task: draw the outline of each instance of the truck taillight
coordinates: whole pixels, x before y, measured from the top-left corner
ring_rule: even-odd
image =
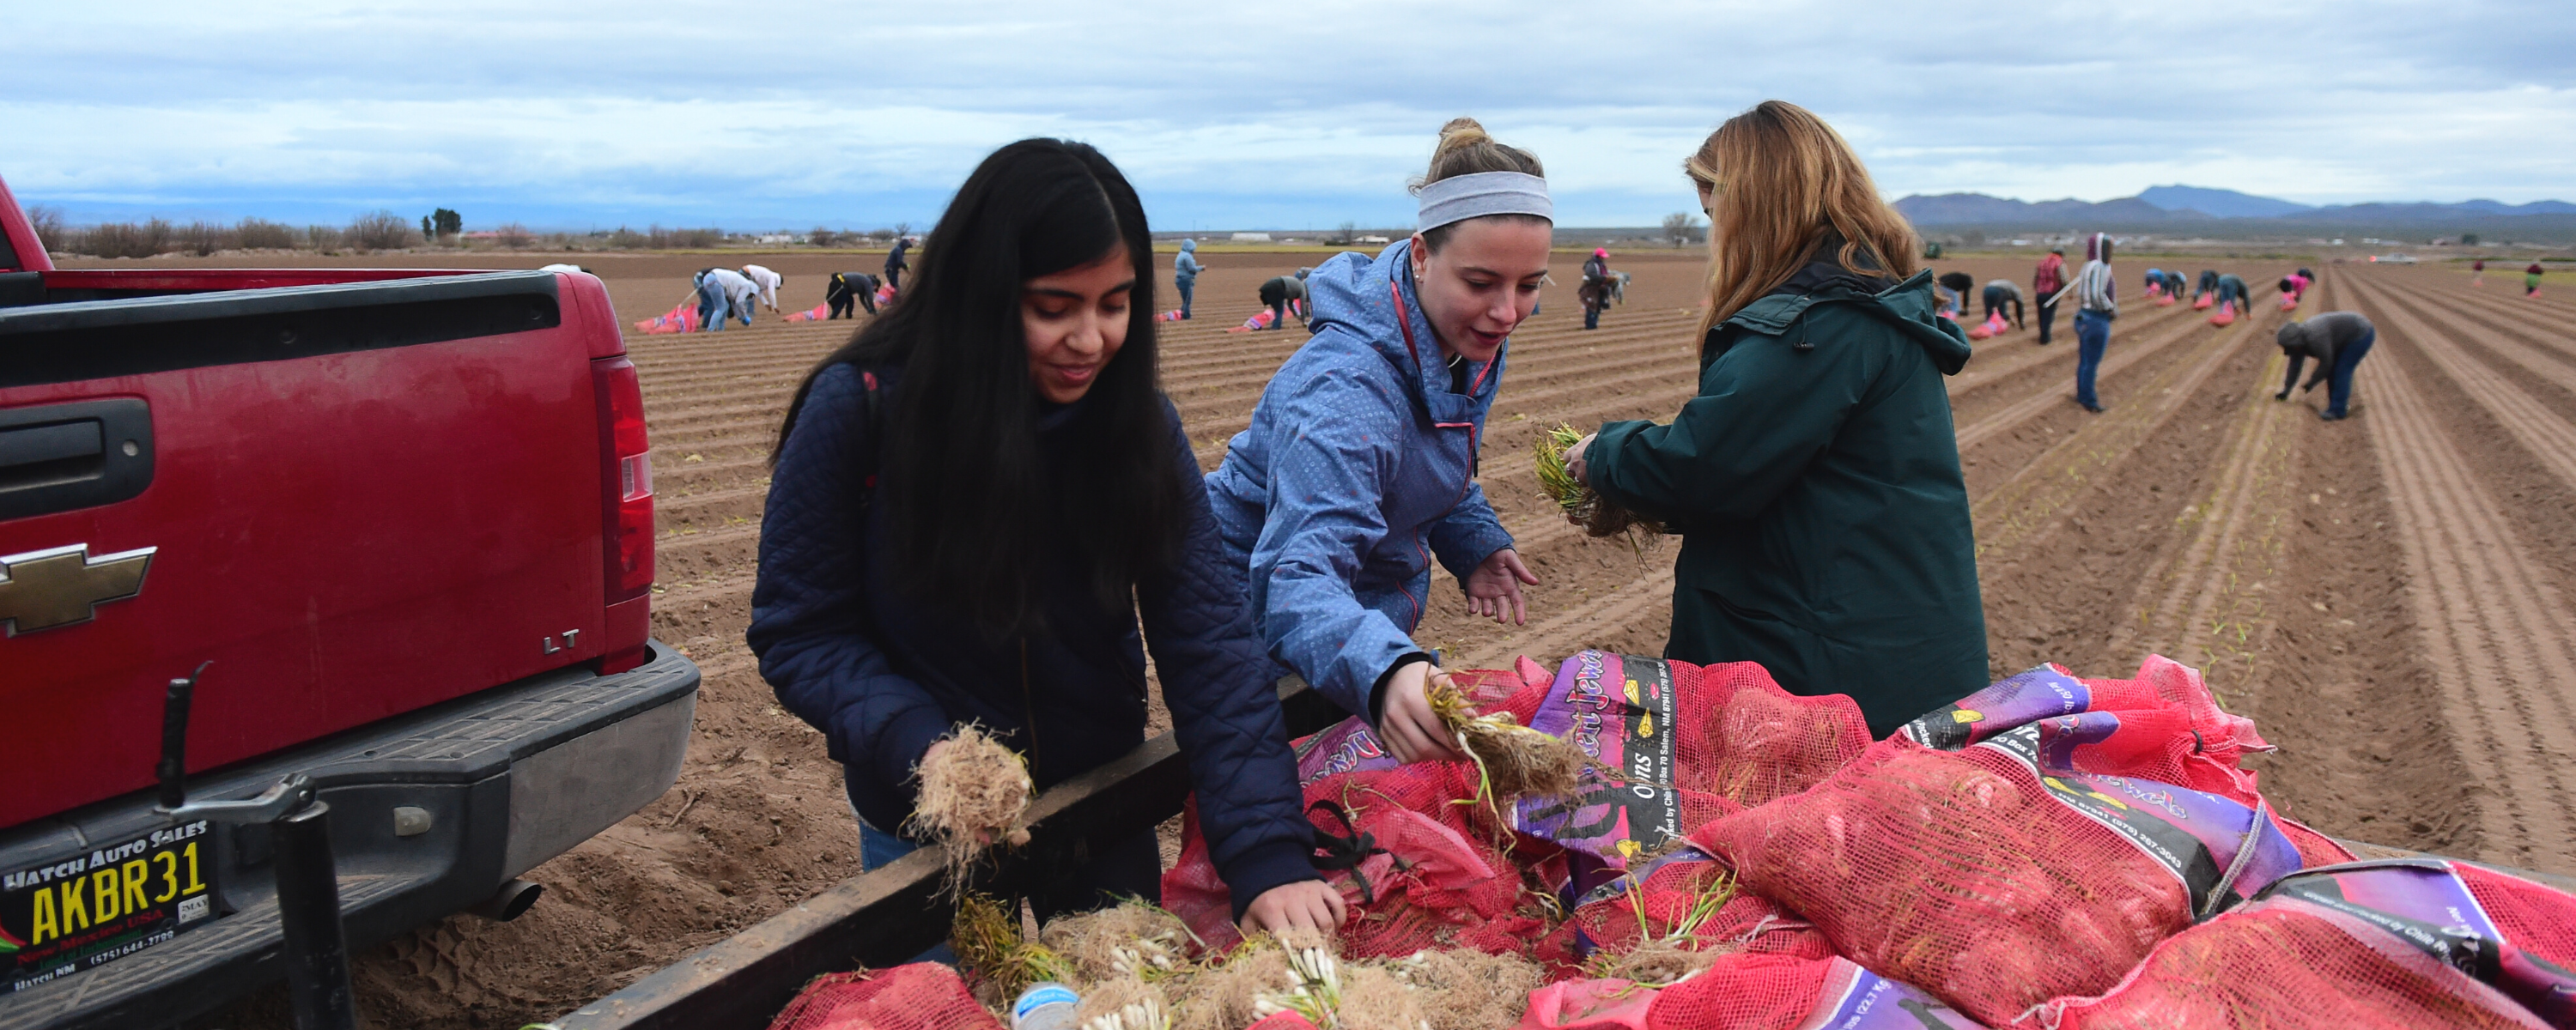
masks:
[[[654,580],[654,519],[651,465],[638,373],[630,359],[620,357],[595,361],[592,365],[601,418],[605,494],[604,580],[607,602],[612,604],[642,596]]]

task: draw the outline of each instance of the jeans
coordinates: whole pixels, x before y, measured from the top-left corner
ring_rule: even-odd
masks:
[[[1195,283],[1194,279],[1175,279],[1175,287],[1180,299],[1180,318],[1188,321],[1191,317]]]
[[[2375,341],[2375,328],[2355,342],[2339,350],[2329,375],[2329,402],[2325,414],[2339,418],[2346,415],[2352,388],[2352,381],[2358,364]]]
[[[2051,334],[2057,306],[2053,301],[2043,300],[2038,303],[2039,330],[2038,343],[2043,344],[2051,343]]]
[[[861,819],[859,823],[861,839],[861,863],[863,872],[872,871],[898,859],[923,846],[892,833],[881,831]],[[954,966],[959,965],[959,960],[949,943],[943,942],[912,958],[911,962],[936,962]]]
[[[2100,408],[2095,388],[2096,375],[2109,338],[2110,318],[2103,313],[2090,310],[2079,310],[2074,319],[2074,326],[2079,344],[2079,355],[2076,376],[2076,398],[2079,404],[2088,408]]]
[[[700,301],[699,308],[700,331],[722,331],[725,321],[729,315],[729,305],[720,285],[710,282],[699,286]]]

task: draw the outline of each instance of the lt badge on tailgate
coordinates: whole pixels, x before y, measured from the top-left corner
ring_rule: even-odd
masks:
[[[86,543],[0,557],[0,629],[12,636],[87,622],[94,618],[97,605],[138,597],[156,548],[149,547],[90,558]]]

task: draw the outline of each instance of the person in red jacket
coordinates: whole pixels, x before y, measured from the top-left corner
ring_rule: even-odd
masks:
[[[2067,278],[2063,247],[2053,248],[2040,262],[2034,276],[2034,295],[2036,299],[2039,318],[2038,344],[2045,345],[2051,341],[2051,331],[2056,309],[2057,296],[2067,284]]]

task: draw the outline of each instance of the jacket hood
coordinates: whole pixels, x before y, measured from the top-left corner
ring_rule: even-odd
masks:
[[[1398,370],[1410,370],[1404,379],[1408,393],[1425,411],[1436,407],[1430,399],[1447,394],[1447,372],[1438,340],[1422,310],[1410,267],[1410,238],[1390,245],[1373,258],[1358,252],[1343,252],[1313,269],[1305,285],[1317,336],[1336,329],[1364,342]],[[1498,385],[1489,368],[1502,363],[1509,348],[1508,338],[1492,362],[1470,366],[1469,377],[1477,385],[1466,397],[1487,398]]]
[[[2103,233],[2096,233],[2087,238],[2087,261],[2100,261],[2107,264],[2111,261],[2112,242],[2109,236]]]
[[[1194,239],[1186,239],[1181,240],[1180,249],[1184,251],[1195,251],[1196,247]]]
[[[1875,317],[1919,344],[1944,375],[1957,375],[1972,353],[1963,331],[1955,323],[1937,316],[1939,302],[1933,290],[1934,276],[1928,269],[1891,286],[1885,278],[1861,276],[1828,259],[1813,262],[1780,288],[1748,305],[1729,319],[1725,324],[1772,336],[1785,334],[1814,306],[1821,304],[1848,304]]]

